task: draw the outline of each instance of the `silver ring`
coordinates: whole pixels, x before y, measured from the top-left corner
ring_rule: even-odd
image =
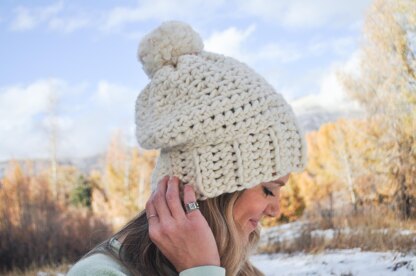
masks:
[[[191,212],[199,209],[199,205],[198,202],[192,202],[185,204],[186,213],[190,213]]]
[[[157,214],[154,214],[147,216],[147,220],[148,220],[153,217],[158,217],[158,215]]]

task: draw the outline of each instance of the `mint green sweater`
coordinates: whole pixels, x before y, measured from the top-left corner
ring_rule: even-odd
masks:
[[[105,254],[97,253],[80,260],[76,264],[72,266],[67,275],[70,276],[97,276],[101,275],[106,276],[124,276],[131,275],[125,267],[120,264],[115,260],[111,257]],[[196,267],[185,270],[179,273],[180,276],[225,276],[225,269],[221,267],[213,266],[199,266],[201,267]],[[109,242],[112,248],[115,252],[119,252],[120,244],[117,240],[113,239]]]

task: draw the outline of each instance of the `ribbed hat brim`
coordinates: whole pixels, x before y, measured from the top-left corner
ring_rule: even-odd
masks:
[[[306,163],[304,159],[305,143],[301,133],[296,129],[291,130],[283,129],[285,125],[275,125],[254,134],[250,134],[221,143],[189,148],[162,150],[152,177],[152,188],[156,187],[158,181],[165,175],[176,175],[185,183],[193,183],[199,199],[212,198],[224,193],[228,193],[253,187],[258,184],[265,182],[272,181],[289,173],[302,171]]]

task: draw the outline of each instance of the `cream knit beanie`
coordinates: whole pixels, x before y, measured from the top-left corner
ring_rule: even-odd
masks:
[[[199,199],[213,198],[219,195],[249,188],[261,183],[274,180],[291,172],[302,171],[306,162],[306,149],[304,138],[291,108],[282,97],[259,75],[246,65],[232,58],[204,51],[202,39],[188,24],[172,21],[163,24],[143,38],[140,44],[138,54],[144,70],[151,80],[138,97],[136,103],[136,134],[139,144],[146,149],[161,149],[152,177],[153,190],[164,175],[176,175],[185,183],[193,183]]]

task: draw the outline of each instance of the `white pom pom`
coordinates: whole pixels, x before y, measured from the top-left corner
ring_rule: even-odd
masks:
[[[201,37],[188,25],[184,23],[176,21],[170,21],[164,23],[156,29],[143,38],[139,46],[138,55],[139,59],[143,65],[143,69],[150,78],[154,75],[155,72],[165,65],[176,65],[179,56],[187,54],[193,54],[200,53],[203,49],[203,43]]]

